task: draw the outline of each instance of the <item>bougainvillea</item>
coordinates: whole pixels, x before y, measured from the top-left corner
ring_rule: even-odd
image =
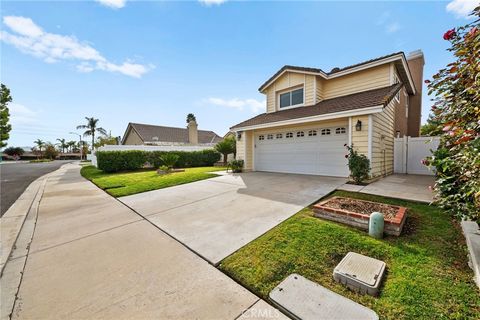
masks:
[[[480,29],[480,7],[476,7],[472,14],[475,20],[467,25],[449,30],[442,37],[452,45],[449,49],[456,59],[432,77],[431,81],[427,81],[429,93],[435,96],[432,112],[433,117],[442,132],[440,145],[431,158],[427,159],[426,163],[435,167],[437,172],[435,188],[438,204],[447,209],[460,218],[469,218],[480,222]]]

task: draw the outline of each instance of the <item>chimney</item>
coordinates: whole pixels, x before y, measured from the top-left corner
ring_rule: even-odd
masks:
[[[413,137],[418,137],[420,134],[422,103],[423,72],[425,62],[423,52],[419,49],[408,54],[407,59],[408,64],[413,81],[415,86],[416,92],[415,96],[409,96],[408,125],[407,131],[407,135]]]
[[[199,144],[198,143],[198,132],[197,128],[198,126],[195,120],[191,120],[190,122],[189,120],[188,127],[187,125],[188,131],[189,143],[195,145]]]

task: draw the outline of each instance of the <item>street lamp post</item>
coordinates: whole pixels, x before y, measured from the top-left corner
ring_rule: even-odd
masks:
[[[83,158],[83,145],[82,141],[81,134],[80,134],[73,132],[68,133],[70,134],[77,135],[79,136],[79,140],[80,154],[80,159],[82,162]]]

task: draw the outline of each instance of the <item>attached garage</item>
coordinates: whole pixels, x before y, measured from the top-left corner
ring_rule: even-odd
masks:
[[[348,141],[348,124],[331,127],[318,127],[272,131],[265,133],[259,133],[255,135],[254,156],[254,167],[256,171],[292,173],[347,177],[349,172],[345,156],[346,150],[344,146]]]

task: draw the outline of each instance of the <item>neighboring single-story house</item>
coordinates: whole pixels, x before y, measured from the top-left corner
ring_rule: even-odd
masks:
[[[245,170],[308,174],[347,177],[349,173],[344,144],[353,145],[356,150],[370,159],[372,178],[393,173],[393,149],[394,137],[408,136],[419,137],[420,125],[424,57],[420,49],[406,57],[402,51],[343,68],[335,68],[328,72],[315,68],[284,66],[264,83],[258,90],[266,96],[266,112],[233,126],[230,130],[236,133],[237,143],[237,158],[245,160]]]
[[[162,126],[133,123],[129,123],[121,142],[122,145],[199,145],[212,146],[222,140],[223,138],[212,131],[198,130],[196,121],[189,121],[187,128],[182,128]]]

